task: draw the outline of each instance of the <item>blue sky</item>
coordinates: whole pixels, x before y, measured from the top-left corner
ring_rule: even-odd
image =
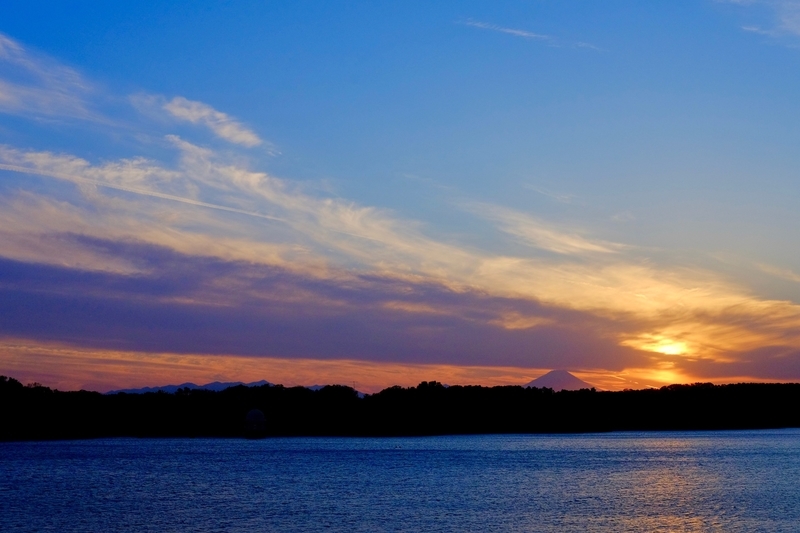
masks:
[[[672,5],[625,2],[282,3],[156,2],[141,4],[6,2],[0,22],[0,280],[5,297],[0,372],[71,386],[117,388],[199,371],[186,360],[213,362],[213,379],[244,379],[242,365],[319,382],[359,370],[367,388],[389,384],[386,369],[410,365],[431,379],[521,382],[550,368],[568,368],[607,388],[695,380],[800,379],[799,159],[800,1],[700,1]],[[148,367],[134,372],[136,357],[148,358]],[[108,372],[100,361],[121,361]]]

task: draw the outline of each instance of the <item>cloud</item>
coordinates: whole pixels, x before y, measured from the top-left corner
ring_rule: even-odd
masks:
[[[794,0],[773,0],[764,3],[774,9],[778,21],[777,30],[780,32],[789,33],[795,35],[800,35],[800,1]]]
[[[3,255],[20,260],[57,264],[65,257],[82,270],[144,273],[156,267],[133,262],[134,255],[119,256],[68,238],[71,233],[111,242],[142,242],[198,258],[245,262],[288,271],[322,283],[351,284],[354,276],[376,276],[405,283],[406,290],[431,285],[456,294],[477,292],[495,297],[540,303],[549,307],[603,317],[616,325],[605,328],[614,345],[649,353],[662,360],[678,357],[706,357],[722,361],[728,354],[764,345],[800,345],[797,335],[789,334],[800,326],[800,308],[792,303],[760,299],[708,270],[656,266],[636,249],[564,231],[524,213],[476,202],[471,208],[502,231],[557,255],[548,257],[506,256],[445,242],[426,236],[418,222],[398,218],[389,212],[339,199],[314,196],[285,180],[226,161],[212,151],[174,137],[170,139],[181,155],[175,168],[140,158],[94,164],[70,155],[0,148],[0,160],[7,168],[69,181],[76,186],[74,198],[62,194],[58,202],[29,191],[4,198],[1,210]],[[484,326],[509,331],[534,331],[561,321],[508,308],[479,320]],[[427,300],[408,302],[395,295],[376,305],[383,310],[443,318],[459,315]],[[246,289],[240,280],[229,280],[226,290],[204,299],[225,306],[226,299]],[[392,335],[375,335],[389,344]],[[450,338],[441,337],[440,341],[462,346]]]
[[[767,36],[774,37],[778,37],[780,34],[777,30],[766,30],[761,28],[757,26],[742,26],[741,30],[748,32]]]
[[[255,133],[228,115],[219,111],[204,103],[190,100],[179,96],[164,104],[162,108],[176,118],[192,123],[206,126],[218,137],[227,141],[247,147],[254,147],[264,143]]]
[[[561,203],[570,204],[574,199],[574,195],[570,194],[557,193],[541,188],[528,184],[524,184],[523,187]]]
[[[539,34],[523,30],[504,27],[494,24],[471,20],[467,20],[461,24],[473,27],[483,29],[500,32],[527,39],[532,39],[546,41],[553,41],[553,39],[550,35]]]
[[[469,19],[459,23],[467,26],[502,33],[525,39],[541,41],[546,43],[550,46],[557,47],[565,46],[575,48],[585,48],[598,51],[602,51],[602,49],[592,44],[580,41],[566,42],[549,35],[536,33],[524,30],[506,27],[490,23],[482,22]]]
[[[604,242],[598,240],[592,241],[573,232],[564,232],[530,215],[507,208],[481,203],[472,203],[467,208],[484,218],[497,222],[501,230],[515,236],[534,247],[556,253],[568,255],[592,253],[613,253],[624,247],[620,244]]]
[[[769,265],[763,264],[757,265],[760,270],[775,277],[796,283],[800,283],[800,275],[788,269],[783,269]]]
[[[0,112],[15,114],[77,118],[85,120],[100,120],[99,115],[89,109],[87,100],[93,90],[90,84],[74,70],[59,64],[49,58],[30,52],[16,41],[0,33]]]
[[[110,120],[93,108],[101,96],[93,85],[75,70],[59,63],[51,58],[28,50],[12,38],[0,33],[0,112],[26,116],[70,118],[109,124]],[[247,147],[267,146],[269,153],[277,153],[274,147],[232,117],[202,102],[192,101],[179,96],[167,101],[160,97],[137,95],[130,98],[131,103],[140,110],[156,104],[170,116],[179,120],[207,127],[218,137],[232,143]]]
[[[773,26],[770,28],[763,28],[757,25],[750,24],[742,27],[744,31],[765,35],[772,37],[779,37],[788,35],[793,36],[800,36],[800,0],[717,0],[723,2],[742,6],[751,7],[755,6],[767,9],[770,13],[773,20]]]
[[[622,223],[634,221],[636,218],[631,212],[627,211],[621,211],[611,216],[611,220]]]
[[[329,278],[309,277],[286,269],[183,255],[151,245],[102,241],[74,236],[71,241],[77,246],[95,246],[108,255],[138,263],[143,273],[84,272],[69,268],[0,260],[0,336],[46,340],[97,349],[155,352],[346,359],[422,364],[504,365],[543,368],[555,366],[613,368],[644,361],[634,350],[617,345],[605,319],[578,312],[544,306],[522,299],[499,298],[473,291],[456,292],[436,284],[405,281],[375,275],[361,276],[343,271]],[[509,316],[528,317],[529,323],[510,326],[497,322]]]

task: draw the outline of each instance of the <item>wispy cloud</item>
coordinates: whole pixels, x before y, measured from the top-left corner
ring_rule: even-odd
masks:
[[[495,24],[487,23],[473,20],[464,21],[462,24],[473,27],[488,30],[504,33],[518,37],[552,42],[554,38],[548,35],[535,33],[528,31],[500,26]]]
[[[574,200],[574,195],[570,194],[559,193],[555,192],[542,188],[529,184],[524,184],[523,187],[525,188],[552,199],[560,203],[570,203]]]
[[[781,29],[792,33],[796,35],[800,35],[800,1],[794,0],[785,0],[778,3],[778,13]]]
[[[758,264],[758,268],[762,271],[778,278],[793,282],[800,283],[800,275],[788,269],[784,269],[765,264]]]
[[[264,142],[252,131],[228,115],[204,103],[190,100],[179,96],[164,104],[162,108],[174,117],[191,123],[205,126],[221,139],[247,147],[252,147],[260,145]]]
[[[613,253],[624,247],[615,243],[610,243],[599,240],[590,240],[574,232],[563,231],[530,215],[508,208],[482,203],[467,204],[468,209],[486,219],[497,222],[501,230],[517,237],[526,243],[540,249],[561,254],[569,255],[593,253]]]
[[[92,91],[91,85],[76,71],[45,57],[26,50],[21,44],[7,36],[0,33],[0,112],[44,116],[80,118],[86,120],[100,118],[88,108],[87,100]]]
[[[467,26],[502,33],[525,39],[540,41],[545,43],[549,46],[558,47],[586,48],[598,51],[602,51],[602,49],[590,43],[579,41],[565,41],[550,35],[537,33],[520,29],[501,26],[496,24],[468,19],[459,23]]]
[[[777,38],[783,36],[800,36],[800,0],[717,0],[726,3],[749,7],[761,7],[769,10],[774,21],[771,27],[763,27],[753,24],[748,24],[741,28],[746,31]]]
[[[629,211],[621,211],[611,216],[611,220],[622,223],[627,222],[631,222],[637,218]]]

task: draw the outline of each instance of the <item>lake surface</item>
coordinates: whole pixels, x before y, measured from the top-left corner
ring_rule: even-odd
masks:
[[[800,431],[796,430],[679,433],[621,433],[594,435],[507,435],[405,438],[285,438],[254,441],[218,439],[122,439],[21,443],[0,443],[0,530],[7,532],[92,532],[411,531],[725,531],[800,531]]]

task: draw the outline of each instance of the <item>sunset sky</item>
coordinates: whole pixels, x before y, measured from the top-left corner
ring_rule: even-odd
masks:
[[[452,384],[523,384],[553,368],[566,369],[603,389],[641,388],[679,382],[800,381],[800,0],[437,2],[68,2],[37,3],[6,0],[0,8],[0,373],[62,389],[109,389],[189,382],[266,380],[286,384],[344,383],[368,392],[430,379]]]

